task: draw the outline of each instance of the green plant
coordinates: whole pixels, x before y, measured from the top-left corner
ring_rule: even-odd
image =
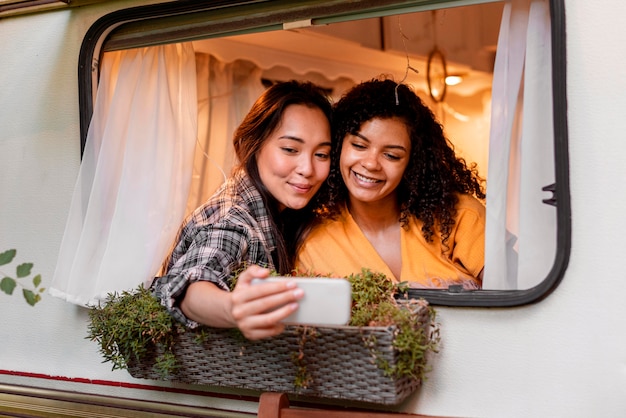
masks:
[[[307,388],[312,382],[312,378],[307,369],[305,359],[304,350],[307,340],[314,340],[317,335],[315,327],[305,326],[301,326],[296,329],[299,334],[298,345],[298,351],[291,353],[292,361],[296,369],[296,375],[294,383],[294,387],[301,389]]]
[[[128,368],[128,360],[141,360],[149,352],[157,353],[155,371],[165,378],[176,370],[176,365],[173,347],[176,334],[187,331],[173,318],[148,289],[141,286],[131,292],[127,291],[117,294],[110,294],[103,303],[89,310],[90,321],[88,338],[99,343],[104,362],[113,362],[113,370]],[[406,288],[405,284],[394,284],[386,276],[364,269],[361,273],[352,275],[347,278],[352,283],[353,297],[351,325],[356,327],[377,326],[394,326],[393,348],[399,353],[395,365],[390,365],[376,350],[376,343],[370,338],[364,338],[364,344],[369,348],[379,367],[387,375],[393,377],[407,376],[418,379],[425,378],[426,356],[429,351],[436,351],[439,340],[437,327],[425,326],[423,317],[418,317],[416,305],[427,306],[425,300],[415,300],[398,303],[394,296]],[[316,327],[298,327],[298,350],[291,355],[296,371],[294,386],[299,389],[306,388],[312,381],[307,369],[304,349],[307,343],[316,339]],[[195,331],[195,342],[200,343],[207,341],[208,331],[202,327]],[[241,338],[241,356],[245,345],[245,338],[238,329],[233,329],[237,338]],[[429,320],[434,323],[435,311],[429,307]],[[429,328],[435,329],[432,333],[427,332]]]
[[[427,306],[427,302],[423,299],[398,302],[394,295],[404,294],[407,288],[406,283],[395,283],[389,280],[384,274],[376,273],[364,268],[361,273],[348,276],[348,280],[351,282],[353,303],[350,325],[359,327],[370,326],[395,326],[393,345],[398,354],[395,365],[390,365],[388,361],[375,350],[376,342],[370,339],[366,339],[365,344],[370,348],[379,368],[388,376],[399,378],[406,376],[417,379],[424,379],[427,371],[426,366],[426,357],[429,352],[437,352],[440,340],[439,327],[435,321],[436,311],[428,306],[429,320],[429,326],[425,326],[424,321],[419,318],[417,307]]]
[[[33,286],[32,288],[25,287],[22,281],[28,278],[31,274],[33,263],[20,263],[16,268],[15,278],[11,277],[0,270],[0,275],[4,276],[0,282],[0,289],[8,295],[12,295],[16,287],[22,287],[22,294],[25,300],[29,305],[33,306],[41,300],[41,295],[45,290],[45,288],[41,287],[41,275],[38,274],[33,277],[31,282]],[[10,249],[0,254],[0,266],[7,265],[13,261],[16,255],[16,249]]]
[[[103,303],[93,307],[89,311],[90,321],[87,338],[97,342],[100,346],[100,352],[104,358],[104,362],[110,361],[113,365],[112,370],[128,368],[128,360],[138,360],[144,357],[150,347],[158,346],[163,349],[156,358],[155,370],[165,378],[175,370],[175,357],[172,351],[175,327],[179,326],[167,311],[152,294],[149,290],[140,285],[135,291],[109,294]]]

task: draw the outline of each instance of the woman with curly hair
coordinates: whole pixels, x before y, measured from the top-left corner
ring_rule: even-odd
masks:
[[[457,155],[431,111],[408,86],[388,79],[374,79],[355,86],[335,104],[333,118],[333,148],[330,174],[316,220],[308,229],[300,243],[297,267],[300,273],[342,276],[358,273],[364,268],[383,273],[395,281],[407,281],[412,287],[445,288],[451,285],[461,285],[469,290],[481,288],[484,262],[484,241],[485,215],[483,181],[478,175],[475,164],[469,165]]]

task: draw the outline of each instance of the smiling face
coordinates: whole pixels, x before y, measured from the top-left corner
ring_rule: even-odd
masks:
[[[319,108],[302,105],[291,105],[286,108],[278,125],[265,141],[257,156],[257,165],[260,179],[270,193],[278,202],[280,211],[286,208],[301,209],[311,200],[329,174],[331,141],[330,136],[330,126],[327,118]]]
[[[403,121],[398,118],[390,118],[386,119],[374,118],[362,124],[361,128],[357,134],[348,134],[344,137],[340,159],[340,169],[352,203],[377,203],[390,202],[395,203],[397,190],[409,161],[411,146],[409,133]]]

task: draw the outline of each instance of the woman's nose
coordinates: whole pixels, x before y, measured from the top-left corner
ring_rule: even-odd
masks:
[[[300,159],[297,166],[296,171],[299,174],[305,177],[310,177],[313,173],[313,167],[312,158],[304,155]]]
[[[374,171],[378,169],[379,168],[379,164],[378,160],[375,155],[371,154],[369,154],[363,158],[361,162],[361,165],[369,171]]]

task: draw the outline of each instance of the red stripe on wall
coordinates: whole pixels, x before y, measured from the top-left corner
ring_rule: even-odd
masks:
[[[41,379],[86,384],[106,386],[134,389],[178,393],[201,396],[222,398],[223,399],[230,399],[254,402],[258,402],[258,396],[250,396],[213,392],[159,386],[96,379],[92,379],[76,377],[54,376],[44,374],[5,370],[0,370],[0,375],[6,375]]]

